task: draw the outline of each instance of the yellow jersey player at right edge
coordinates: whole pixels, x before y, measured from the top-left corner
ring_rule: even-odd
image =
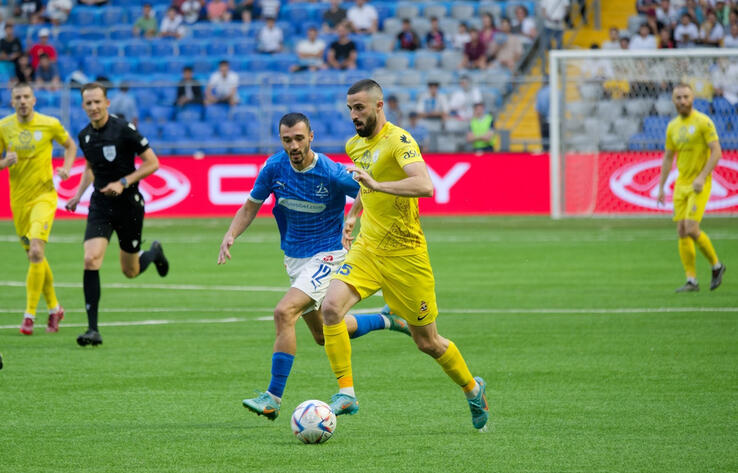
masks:
[[[385,120],[382,88],[373,80],[365,79],[352,84],[347,93],[347,103],[357,134],[346,143],[346,151],[356,166],[348,169],[362,187],[344,223],[343,244],[349,251],[345,261],[331,281],[323,303],[325,349],[332,369],[338,381],[339,392],[331,398],[331,407],[336,415],[357,413],[359,406],[354,388],[351,360],[351,345],[344,317],[352,306],[381,289],[387,303],[395,313],[408,322],[413,339],[420,350],[434,358],[450,378],[461,387],[467,398],[475,428],[485,431],[488,418],[488,406],[485,393],[486,385],[480,377],[473,377],[462,355],[453,342],[439,335],[436,324],[437,310],[434,278],[423,232],[419,222],[418,197],[433,196],[433,184],[417,144],[409,133]],[[361,230],[353,246],[353,231],[356,219],[362,209]]]
[[[711,290],[716,289],[721,283],[727,266],[720,262],[709,237],[699,228],[711,191],[711,174],[722,155],[718,137],[715,127],[710,117],[692,108],[694,96],[691,86],[684,84],[677,84],[673,90],[672,98],[679,115],[668,124],[666,135],[665,152],[661,169],[657,200],[660,204],[664,204],[664,187],[672,166],[674,154],[677,154],[678,177],[674,186],[673,202],[674,214],[673,220],[677,223],[679,254],[688,280],[675,292],[691,292],[700,290],[696,277],[696,261],[695,242],[712,266]]]

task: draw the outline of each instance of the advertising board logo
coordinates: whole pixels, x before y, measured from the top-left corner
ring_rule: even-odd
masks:
[[[155,213],[175,206],[184,200],[190,193],[191,185],[189,179],[181,172],[168,166],[160,165],[159,169],[153,174],[138,183],[140,192],[144,198],[147,213]],[[81,177],[85,170],[85,165],[78,165],[71,168],[70,178],[63,182],[55,175],[54,182],[59,197],[57,206],[59,210],[64,210],[66,204],[74,195],[79,184]],[[83,196],[74,213],[84,215],[88,213],[89,200],[94,186],[90,186]]]
[[[653,159],[645,161],[624,165],[612,173],[609,179],[609,187],[613,194],[622,200],[631,204],[649,209],[669,211],[673,210],[673,185],[678,175],[677,170],[673,168],[667,179],[665,186],[665,206],[658,205],[657,200],[659,179],[662,159]],[[718,164],[712,174],[712,183],[711,196],[705,210],[720,210],[738,206],[738,162],[726,159],[722,159]]]

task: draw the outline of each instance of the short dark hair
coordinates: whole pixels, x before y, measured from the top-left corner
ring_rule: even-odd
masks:
[[[183,73],[184,71],[188,71],[192,72],[193,70],[193,66],[189,65],[185,65],[183,68]]]
[[[224,59],[220,61],[219,62],[219,66],[223,65],[226,64],[224,65],[229,65],[229,61]]]
[[[305,123],[309,132],[311,129],[310,122],[307,116],[301,113],[297,112],[291,112],[293,113],[288,113],[281,117],[279,124],[280,130],[283,125],[290,128],[301,122]]]
[[[679,88],[686,88],[690,90],[691,91],[693,91],[693,88],[689,83],[681,82],[675,85],[672,90],[675,90]]]
[[[377,82],[372,79],[363,79],[354,83],[347,91],[347,95],[352,95],[361,92],[374,90],[378,90],[380,96],[383,96],[382,88]]]
[[[85,84],[84,84],[80,90],[81,95],[83,95],[85,91],[91,90],[98,89],[102,90],[103,94],[103,96],[107,98],[107,90],[105,86],[99,82],[90,82]]]
[[[11,92],[17,89],[24,88],[28,88],[32,90],[33,92],[33,88],[31,84],[27,82],[23,81],[17,83],[11,87]]]

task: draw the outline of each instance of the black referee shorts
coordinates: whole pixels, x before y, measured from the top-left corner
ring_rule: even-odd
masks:
[[[122,195],[114,197],[108,197],[96,191],[92,195],[90,202],[84,241],[94,238],[101,237],[110,240],[113,230],[118,235],[120,249],[129,253],[137,253],[141,247],[141,240],[144,215],[144,199],[137,189],[129,188]]]

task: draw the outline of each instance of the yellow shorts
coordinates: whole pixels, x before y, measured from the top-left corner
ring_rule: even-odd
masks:
[[[674,214],[673,221],[690,220],[701,222],[711,191],[711,181],[705,183],[703,189],[699,194],[695,193],[692,184],[686,185],[675,185],[673,199]]]
[[[406,320],[410,325],[421,326],[432,323],[438,315],[435,290],[435,282],[427,251],[415,255],[399,256],[377,256],[360,245],[354,245],[350,250],[343,265],[338,270],[334,277],[352,286],[363,300],[381,289],[385,300],[394,313]]]
[[[57,194],[54,192],[49,192],[40,195],[29,201],[15,203],[11,203],[11,208],[16,232],[19,237],[24,248],[28,251],[31,239],[39,239],[47,242],[53,223],[57,206]]]

